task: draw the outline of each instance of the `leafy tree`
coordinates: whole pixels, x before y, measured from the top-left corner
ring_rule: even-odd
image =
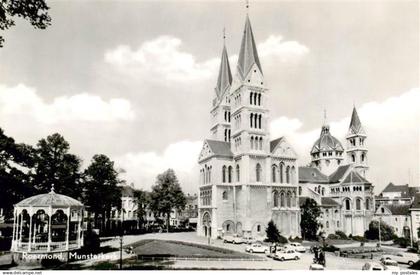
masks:
[[[47,11],[49,8],[44,0],[2,0],[0,3],[0,29],[5,30],[15,25],[14,17],[20,17],[30,22],[34,28],[43,29],[50,25],[51,19]],[[4,38],[0,35],[0,47],[3,47]]]
[[[152,187],[152,191],[150,195],[151,199],[150,203],[150,207],[153,212],[159,214],[165,214],[166,218],[167,232],[169,232],[170,214],[173,209],[179,211],[185,208],[186,202],[186,198],[180,186],[177,178],[174,171],[171,169],[169,169],[163,173],[158,175],[156,184]]]
[[[277,227],[273,221],[271,220],[270,220],[267,226],[266,231],[266,237],[267,235],[266,241],[276,243],[286,243],[288,242],[286,238],[281,235]]]
[[[304,239],[313,240],[315,240],[317,232],[320,226],[320,222],[319,224],[318,219],[320,217],[321,213],[320,207],[318,205],[315,200],[311,199],[312,198],[307,198],[305,202],[301,207],[301,223],[300,221],[301,231]]]
[[[60,193],[78,199],[81,193],[80,185],[81,173],[80,175],[81,160],[75,155],[69,153],[70,145],[60,134],[56,133],[49,136],[45,139],[41,139],[38,143],[35,149],[35,160],[33,180],[34,187],[41,193],[48,192],[53,184],[57,193]]]
[[[114,167],[114,162],[110,160],[107,156],[100,154],[98,155],[94,155],[91,163],[84,172],[83,190],[84,192],[83,201],[89,208],[90,212],[94,214],[95,225],[98,226],[99,215],[100,216],[109,220],[109,217],[112,207],[121,208],[121,190],[118,184],[122,182],[118,178],[118,173]],[[104,218],[101,221],[101,226],[103,229],[104,222]]]
[[[3,208],[7,217],[11,216],[14,204],[27,197],[33,195],[34,191],[30,182],[30,171],[33,166],[33,148],[24,144],[16,144],[13,138],[6,136],[0,127],[0,189],[2,193],[0,201],[0,208]]]
[[[379,238],[379,221],[373,220],[375,221],[371,221],[369,225],[369,229],[365,232],[365,236],[367,239],[374,240],[378,240]],[[381,220],[380,226],[381,232],[381,240],[384,241],[388,241],[394,239],[395,233],[394,235],[394,231],[391,226],[382,221]]]
[[[140,228],[142,228],[145,222],[146,209],[150,201],[150,197],[149,193],[143,190],[135,190],[134,192],[134,196],[136,200],[137,204],[137,214],[138,222],[140,226]]]

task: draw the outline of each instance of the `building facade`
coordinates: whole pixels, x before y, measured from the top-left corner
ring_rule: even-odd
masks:
[[[265,229],[269,221],[273,220],[283,236],[295,236],[299,235],[298,175],[297,155],[284,137],[270,141],[268,126],[269,122],[268,97],[269,91],[266,85],[249,18],[247,14],[239,55],[236,74],[232,78],[226,47],[223,47],[221,62],[211,113],[212,120],[211,139],[205,139],[199,158],[200,170],[198,220],[197,229],[198,235],[214,238],[227,234],[237,234],[247,236],[261,237],[265,235]]]

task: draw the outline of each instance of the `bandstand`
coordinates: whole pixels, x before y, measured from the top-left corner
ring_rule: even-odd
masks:
[[[83,244],[83,217],[84,205],[80,202],[70,197],[55,193],[53,185],[49,193],[37,195],[27,198],[14,205],[14,213],[13,236],[11,250],[18,257],[14,260],[24,261],[27,259],[42,259],[44,255],[54,255],[57,259],[68,260],[68,252],[76,250],[81,248]]]

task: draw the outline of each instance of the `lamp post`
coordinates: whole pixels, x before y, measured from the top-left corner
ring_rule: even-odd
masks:
[[[120,258],[119,263],[121,271],[122,269],[123,263],[122,258],[123,244],[124,228],[124,217],[125,209],[123,209],[121,210],[122,214],[121,226],[120,235]]]

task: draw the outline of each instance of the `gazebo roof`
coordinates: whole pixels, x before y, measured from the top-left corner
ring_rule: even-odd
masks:
[[[83,204],[77,200],[65,195],[54,193],[54,187],[52,187],[50,192],[48,193],[36,195],[25,199],[16,204],[15,207],[30,207],[28,206],[37,207],[50,207],[48,206],[57,207],[83,207]]]

